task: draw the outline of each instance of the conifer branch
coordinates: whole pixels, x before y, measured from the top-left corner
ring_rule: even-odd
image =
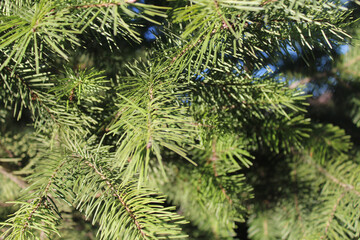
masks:
[[[324,175],[333,182],[335,183],[346,190],[351,192],[355,194],[359,197],[360,197],[360,192],[357,191],[353,185],[342,182],[334,176],[330,174],[330,173],[320,166],[316,164],[315,165],[317,170]]]
[[[333,220],[335,213],[340,202],[343,197],[345,196],[346,192],[343,192],[338,198],[335,203],[332,209],[332,211],[327,221],[325,228],[324,235],[319,239],[325,239],[327,235],[330,225]]]
[[[14,75],[16,79],[20,80],[20,81],[28,90],[29,91],[32,98],[32,100],[34,100],[38,99],[38,97],[37,93],[33,91],[27,82],[17,74],[16,74],[14,69],[12,69],[8,66],[5,66],[4,68],[9,71],[10,75]]]
[[[136,219],[136,217],[129,207],[125,201],[119,194],[116,190],[115,188],[108,178],[102,173],[90,162],[86,160],[85,159],[84,163],[95,171],[97,175],[99,175],[101,179],[105,181],[105,182],[109,187],[112,192],[113,196],[117,197],[118,199],[126,210],[131,218],[133,219],[134,223],[136,226],[141,235],[144,237],[146,236],[145,232],[142,230],[142,226],[140,224]],[[82,157],[81,160],[84,160]]]
[[[150,84],[149,89],[149,95],[150,101],[148,103],[147,121],[148,135],[147,143],[146,147],[147,151],[148,152],[152,145],[152,132],[151,134],[152,119],[151,115],[152,111],[152,102],[154,97],[153,96],[153,88],[152,84]]]
[[[51,110],[44,104],[42,100],[39,96],[30,86],[25,80],[16,73],[14,72],[16,71],[8,66],[3,67],[8,71],[9,71],[10,75],[14,75],[16,79],[20,80],[20,81],[26,88],[29,92],[31,96],[31,99],[32,101],[36,101],[37,100],[40,104],[48,113],[53,120],[54,122],[58,124],[58,122],[54,116],[51,112]],[[4,79],[3,81],[5,81]]]
[[[111,3],[111,2],[106,3],[92,4],[85,5],[73,6],[70,8],[77,9],[94,8],[101,8],[106,7],[104,8],[115,6],[119,6],[124,4],[125,3],[134,3],[138,0],[126,0],[123,2],[115,2]]]
[[[270,3],[275,2],[278,0],[267,0],[263,2],[260,6],[263,6]]]
[[[193,48],[195,47],[203,41],[205,39],[200,39],[195,43],[193,44],[191,43],[182,50],[181,53],[178,54],[174,57],[173,58],[171,62],[169,63],[172,64],[178,59],[183,56],[183,55],[189,51]]]
[[[43,192],[41,198],[40,196],[39,201],[30,213],[26,220],[24,225],[22,229],[22,232],[26,232],[25,231],[28,227],[33,216],[36,212],[41,206],[42,204],[46,204],[47,199],[49,196],[48,197],[48,192],[52,183],[58,172],[66,162],[67,161],[64,161],[60,163],[60,164],[54,171],[47,184]]]
[[[229,27],[229,25],[221,12],[218,1],[217,0],[213,0],[215,5],[216,10],[218,14],[221,19],[223,24],[222,27],[224,29],[231,28],[233,31],[231,24]]]
[[[343,236],[357,236],[359,232],[358,216],[352,206],[357,206],[360,194],[356,181],[360,171],[358,161],[345,157],[351,146],[342,133],[335,128],[320,135],[319,139],[309,137],[311,130],[317,131],[305,114],[306,93],[300,92],[299,83],[307,84],[318,75],[288,86],[278,76],[283,69],[271,74],[261,73],[265,66],[278,66],[281,61],[294,56],[288,47],[306,59],[312,54],[316,57],[326,52],[330,53],[337,44],[347,43],[345,27],[353,16],[345,8],[342,0],[330,1],[292,0],[288,1],[268,0],[242,1],[226,0],[162,1],[158,6],[140,3],[136,0],[49,0],[29,1],[3,0],[0,4],[0,49],[6,59],[1,67],[5,87],[0,93],[0,116],[0,123],[7,122],[12,111],[20,119],[23,109],[28,108],[19,125],[33,124],[37,143],[34,150],[16,146],[28,141],[11,136],[16,144],[9,150],[0,142],[0,150],[11,158],[26,152],[30,162],[20,172],[29,175],[29,194],[11,218],[0,224],[4,233],[0,238],[19,239],[46,238],[58,233],[59,210],[66,201],[71,210],[78,210],[98,225],[99,239],[146,239],[185,238],[179,225],[187,222],[165,203],[167,196],[192,223],[187,232],[208,239],[236,239],[235,222],[245,220],[248,212],[255,210],[248,223],[248,239],[298,239],[303,235],[339,239]],[[126,45],[124,39],[141,42],[143,31],[135,30],[145,21],[147,26],[159,23],[155,20],[167,16],[164,11],[168,6],[174,7],[163,22],[163,34],[157,43],[132,55],[120,48]],[[59,73],[57,64],[93,65],[107,71],[78,74],[74,72]],[[318,165],[307,158],[307,147],[304,138],[317,142],[310,152],[314,153],[313,159],[323,161],[332,158],[331,164]],[[12,172],[0,166],[0,174],[21,186]],[[340,70],[348,73],[353,70],[344,65],[317,78],[327,78]],[[251,183],[254,188],[255,198],[251,208],[244,202],[253,196]],[[305,156],[300,167],[294,166],[297,156]],[[263,186],[267,188],[272,196],[257,193]],[[191,162],[195,166],[184,164],[179,160],[179,156]],[[278,164],[269,164],[268,160],[279,159]],[[243,173],[242,165],[248,168],[249,175]],[[284,181],[292,176],[290,187]],[[114,56],[118,48],[123,56]],[[296,171],[284,175],[284,169]],[[42,69],[50,70],[51,78]],[[135,56],[137,60],[133,62],[127,59]],[[317,181],[308,182],[321,174]],[[275,181],[267,181],[273,176]],[[17,124],[5,124],[11,127]]]
[[[212,154],[210,160],[209,158],[209,162],[212,162],[212,166],[215,178],[218,178],[218,173],[216,169],[216,162],[218,158],[217,156],[216,147],[216,138],[214,138],[212,144]],[[218,185],[221,190],[221,191],[229,203],[231,205],[233,202],[229,195],[227,193],[225,189],[220,182]]]

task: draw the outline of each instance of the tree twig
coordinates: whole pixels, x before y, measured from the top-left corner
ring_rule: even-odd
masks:
[[[0,147],[7,153],[10,158],[14,158],[14,157],[13,153],[4,146],[0,140]]]
[[[29,215],[23,227],[22,232],[24,232],[29,225],[29,223],[31,219],[34,214],[47,199],[48,195],[48,191],[50,188],[51,183],[52,185],[53,180],[60,169],[65,163],[67,161],[63,161],[54,171],[48,182],[42,195],[40,198],[39,202],[37,204],[33,209]]]
[[[74,9],[91,8],[99,8],[106,7],[119,6],[125,3],[134,3],[138,0],[126,0],[123,2],[103,3],[95,4],[81,5],[70,7]]]
[[[212,146],[212,154],[208,162],[212,162],[213,172],[214,170],[214,175],[217,179],[218,177],[218,173],[216,169],[216,162],[218,158],[217,156],[216,147],[216,139],[213,139]],[[233,202],[229,195],[227,193],[225,189],[222,185],[221,183],[218,184],[223,194],[230,204],[230,206]]]
[[[107,177],[102,173],[90,162],[86,160],[84,161],[83,161],[86,165],[90,167],[99,175],[101,179],[105,181],[105,182],[109,187],[115,197],[117,197],[130,216],[133,220],[137,228],[143,237],[147,236],[143,230],[142,231],[142,227],[140,224],[136,219],[135,215],[134,214],[125,201],[118,193],[113,185]]]
[[[331,213],[328,219],[326,224],[325,231],[324,235],[320,237],[322,238],[319,239],[323,239],[326,238],[327,233],[329,229],[330,225],[333,220],[335,213],[339,204],[341,200],[345,195],[346,192],[343,192],[336,201],[334,205]]]
[[[28,184],[24,181],[10,172],[6,171],[1,165],[0,167],[0,174],[4,175],[6,177],[15,183],[21,188],[23,188],[23,189],[28,187]]]
[[[356,195],[360,197],[360,192],[356,190],[354,186],[350,184],[345,184],[347,183],[342,182],[334,176],[330,174],[330,173],[320,166],[316,164],[313,165],[315,165],[317,170],[328,178],[333,182],[339,185],[339,186],[343,188],[347,191],[353,192]]]
[[[48,112],[50,116],[54,121],[56,123],[58,123],[56,119],[52,114],[49,108],[44,104],[42,100],[36,92],[34,91],[33,90],[25,80],[17,74],[15,73],[14,69],[9,68],[11,67],[6,66],[5,69],[10,72],[10,75],[14,75],[16,79],[20,80],[23,85],[27,88],[30,93],[31,97],[31,100],[35,101],[36,100],[40,103],[43,108]]]

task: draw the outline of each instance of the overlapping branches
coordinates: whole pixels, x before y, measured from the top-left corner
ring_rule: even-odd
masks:
[[[165,68],[160,65],[148,65],[142,66],[139,64],[130,67],[130,76],[120,78],[121,84],[118,89],[118,113],[109,127],[110,133],[119,135],[117,154],[118,161],[114,166],[119,166],[127,172],[128,177],[139,172],[139,184],[147,178],[147,173],[151,164],[150,159],[155,156],[159,165],[162,166],[162,148],[165,148],[176,153],[194,164],[188,157],[184,146],[190,146],[194,142],[195,136],[195,129],[192,118],[188,113],[188,93],[179,85],[174,81],[167,79]],[[162,175],[166,175],[164,171]]]

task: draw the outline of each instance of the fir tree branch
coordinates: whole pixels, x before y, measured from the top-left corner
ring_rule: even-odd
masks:
[[[203,41],[205,39],[199,39],[196,43],[192,44],[192,43],[187,46],[187,47],[182,50],[182,52],[175,56],[170,63],[172,65],[178,58],[182,57],[182,56],[193,48],[195,47]]]
[[[218,178],[218,173],[216,169],[216,162],[218,158],[217,156],[216,147],[216,138],[214,138],[212,144],[212,153],[211,157],[208,161],[208,162],[212,162],[212,165],[215,178]],[[223,194],[228,201],[230,205],[233,203],[232,199],[230,197],[227,193],[225,189],[222,185],[221,183],[218,183],[220,189]]]
[[[324,235],[320,237],[322,238],[319,239],[325,239],[331,223],[333,219],[337,208],[341,200],[345,195],[346,192],[343,192],[338,198],[336,201],[336,202],[333,207],[332,211],[328,219],[326,224],[325,231]]]
[[[48,112],[50,116],[54,121],[54,122],[58,124],[57,120],[56,119],[53,115],[48,107],[44,104],[42,100],[39,96],[30,86],[24,79],[17,74],[15,73],[15,69],[12,69],[8,66],[3,67],[8,71],[9,71],[10,75],[16,76],[14,77],[19,80],[26,88],[29,92],[31,96],[31,100],[33,101],[37,100],[44,109]],[[3,81],[5,81],[4,79]]]
[[[222,14],[220,9],[219,4],[217,0],[214,0],[215,7],[217,12],[219,16],[222,20],[223,25],[222,26],[224,29],[231,28],[232,32],[233,31],[233,27],[230,25],[229,25],[227,21]]]
[[[278,0],[267,0],[263,2],[260,6],[263,6],[270,3],[275,2]]]
[[[356,190],[354,186],[350,184],[345,184],[347,183],[342,182],[334,176],[330,174],[330,173],[320,166],[316,164],[314,164],[317,170],[324,175],[333,182],[337,184],[341,187],[348,191],[353,192],[355,194],[360,197],[360,192]]]
[[[93,4],[83,5],[73,6],[69,8],[75,9],[92,8],[101,8],[106,7],[104,8],[115,6],[119,6],[124,4],[125,3],[134,3],[138,0],[125,0],[124,2],[120,2],[106,3]]]
[[[46,201],[49,196],[48,197],[48,192],[53,181],[58,172],[61,168],[66,162],[67,161],[63,161],[54,171],[47,184],[44,191],[43,191],[42,195],[39,199],[39,201],[35,207],[33,209],[26,220],[22,230],[22,232],[25,232],[29,225],[29,223],[36,211],[40,208],[42,204],[45,204],[46,206]]]
[[[86,160],[84,161],[83,161],[86,165],[90,167],[99,175],[101,179],[103,179],[105,182],[109,187],[113,194],[113,196],[117,197],[130,216],[133,219],[134,223],[139,231],[144,238],[146,235],[142,229],[142,227],[138,221],[137,222],[136,217],[129,207],[125,201],[119,194],[116,190],[115,188],[108,178],[102,173],[90,162]],[[85,160],[82,157],[81,158],[81,160]],[[81,156],[76,156],[76,157],[80,157]]]
[[[11,69],[9,66],[5,66],[4,68],[9,71],[10,75],[16,76],[14,77],[19,80],[20,80],[21,83],[27,88],[31,95],[33,101],[34,100],[38,99],[38,97],[37,93],[33,91],[27,82],[17,74],[15,73],[15,69]]]
[[[152,83],[149,88],[149,96],[150,100],[148,104],[147,120],[148,130],[148,139],[146,147],[147,155],[150,153],[148,152],[152,145],[152,135],[151,131],[152,121],[151,116],[152,108],[153,94],[153,90]]]

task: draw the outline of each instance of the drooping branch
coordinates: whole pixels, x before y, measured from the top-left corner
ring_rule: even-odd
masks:
[[[229,24],[227,22],[227,20],[226,20],[221,12],[218,1],[216,0],[214,0],[214,4],[217,12],[222,21],[223,25],[222,24],[222,28],[227,29],[227,28],[231,28],[232,31],[234,29],[232,29],[233,27]]]
[[[351,192],[355,194],[359,197],[360,197],[360,192],[356,190],[354,186],[350,184],[345,183],[341,181],[334,176],[330,174],[330,173],[320,166],[315,164],[317,170],[324,175],[333,182],[335,183],[346,190],[347,191]]]
[[[33,101],[37,100],[40,104],[49,114],[52,119],[53,119],[55,123],[58,123],[56,119],[53,115],[48,107],[44,104],[42,100],[39,96],[30,86],[24,79],[17,74],[15,73],[14,69],[9,68],[11,67],[6,66],[5,68],[8,72],[9,70],[10,75],[12,75],[22,83],[26,88],[29,92],[31,96],[31,100]]]
[[[345,195],[346,192],[343,192],[338,198],[335,203],[333,207],[332,211],[328,219],[326,224],[325,231],[324,235],[323,236],[322,235],[320,239],[325,239],[331,223],[332,222],[336,211],[339,204],[341,200]]]
[[[152,83],[149,88],[149,96],[148,111],[147,118],[148,136],[148,141],[146,147],[147,151],[149,150],[152,145],[152,134],[151,130],[152,120],[151,112],[152,108],[152,102],[154,98],[153,95],[153,88]]]
[[[140,224],[136,219],[135,215],[134,214],[125,201],[119,194],[116,190],[115,188],[108,178],[102,173],[90,162],[86,160],[82,162],[94,170],[96,174],[100,176],[101,179],[105,181],[105,182],[109,187],[113,194],[113,196],[117,197],[118,199],[121,203],[132,219],[133,219],[134,223],[142,236],[145,237],[146,235],[144,231],[143,232],[142,227]]]
[[[211,156],[208,160],[208,163],[212,162],[212,165],[215,178],[218,178],[218,173],[216,167],[216,162],[218,158],[217,156],[216,145],[216,139],[213,139],[212,146],[212,152]],[[227,193],[224,187],[223,187],[221,183],[218,183],[219,187],[221,190],[223,194],[230,204],[234,203],[233,202],[229,195]]]
[[[76,9],[93,8],[105,8],[115,6],[119,6],[125,3],[134,3],[138,0],[126,0],[123,2],[102,3],[96,4],[91,4],[83,5],[73,6],[70,8]]]
[[[267,0],[263,2],[260,6],[263,6],[270,3],[275,2],[278,0]]]
[[[40,207],[43,203],[44,204],[48,197],[48,192],[53,181],[58,172],[61,168],[66,162],[67,161],[63,161],[54,171],[48,182],[42,195],[39,200],[39,201],[27,218],[22,230],[23,233],[29,225],[29,223],[35,213]]]

